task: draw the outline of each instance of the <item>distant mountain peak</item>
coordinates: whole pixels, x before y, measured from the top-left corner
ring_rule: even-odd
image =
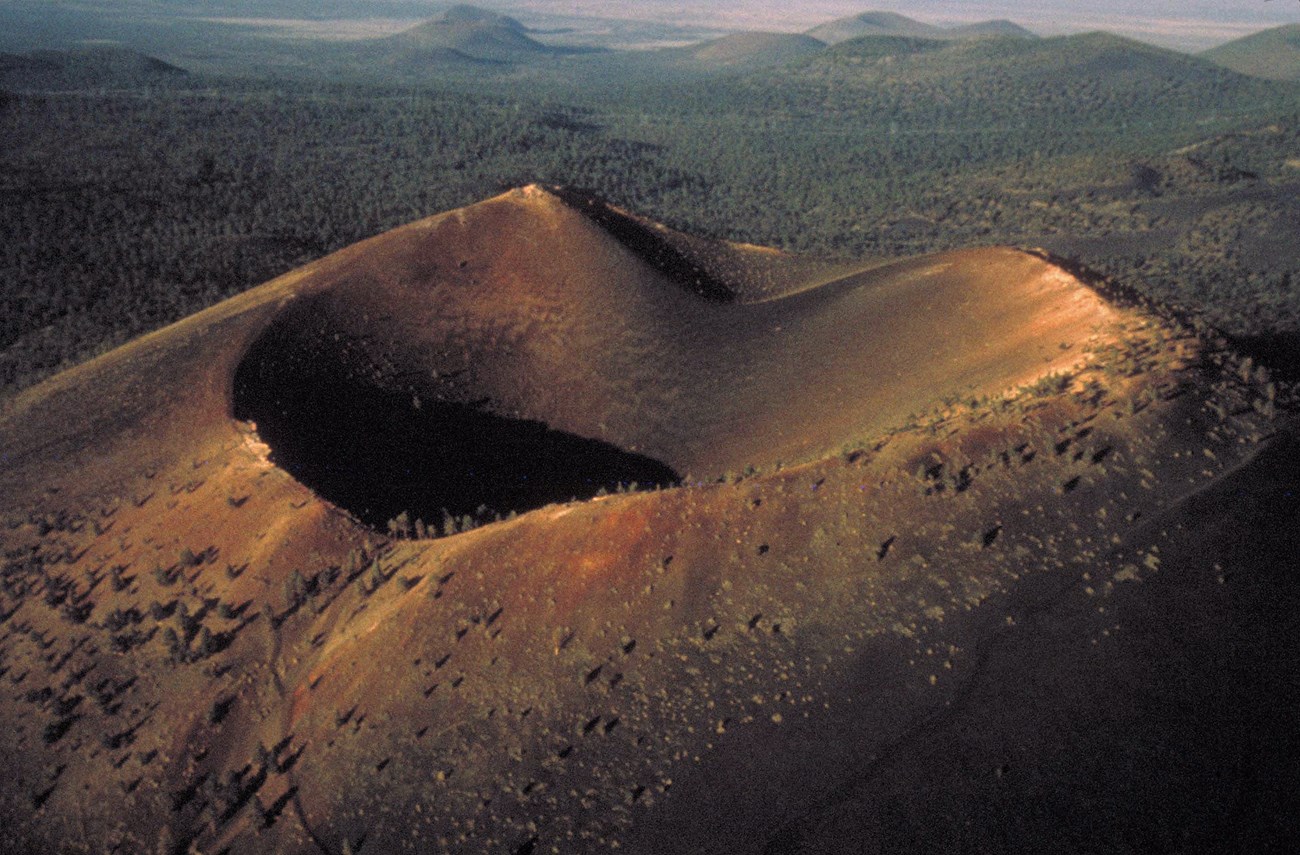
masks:
[[[470,5],[457,5],[438,16],[385,40],[408,60],[413,50],[427,59],[436,51],[444,58],[497,62],[508,62],[560,52],[528,37],[529,29],[513,18]]]
[[[864,36],[902,36],[954,40],[998,35],[1031,38],[1035,37],[1032,32],[1008,20],[1001,19],[951,27],[941,27],[916,20],[894,12],[886,11],[868,11],[833,20],[807,31],[807,35],[828,43],[833,44]]]
[[[1036,38],[1035,34],[1014,22],[1007,19],[996,19],[955,27],[947,32],[964,36],[990,36],[994,35],[1011,36],[1026,38]]]
[[[467,4],[459,4],[449,8],[441,15],[428,23],[434,24],[469,25],[488,25],[505,27],[520,32],[526,32],[527,28],[519,21],[511,17],[483,8]]]
[[[855,20],[865,23],[879,25],[909,26],[921,23],[901,14],[889,11],[868,11],[848,17],[848,19]]]
[[[932,36],[943,32],[937,27],[923,23],[894,12],[876,11],[869,11],[831,21],[807,31],[807,35],[832,44],[865,35],[891,35]]]

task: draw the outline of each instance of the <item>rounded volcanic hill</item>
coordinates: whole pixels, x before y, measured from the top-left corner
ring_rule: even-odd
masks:
[[[991,36],[1009,36],[1023,38],[1038,38],[1035,34],[1010,20],[1002,19],[996,19],[950,28],[949,33],[955,37],[965,38]]]
[[[1281,81],[1300,81],[1300,22],[1260,31],[1202,52],[1200,56],[1239,73]]]
[[[587,52],[583,50],[552,47],[531,38],[529,29],[514,18],[472,6],[458,5],[431,19],[392,36],[358,43],[350,52],[355,59],[417,66],[422,61],[446,61],[457,58],[482,64],[527,62],[555,55]]]
[[[29,389],[1,415],[4,581],[0,604],[0,757],[11,772],[0,790],[0,849],[53,850],[71,833],[118,851],[341,852],[860,851],[864,848],[1115,849],[1172,836],[1263,847],[1291,832],[1285,783],[1295,774],[1295,590],[1285,564],[1296,549],[1297,471],[1290,391],[1208,332],[1198,335],[1124,291],[1041,253],[994,247],[865,264],[821,261],[683,235],[577,191],[532,186],[386,232]]]
[[[830,21],[807,31],[807,35],[831,45],[865,36],[902,36],[922,38],[943,38],[946,32],[938,27],[915,20],[893,12],[867,12]]]
[[[825,49],[827,44],[807,35],[754,31],[730,34],[685,48],[670,49],[663,52],[681,61],[693,63],[706,68],[739,70],[779,65],[817,53]]]

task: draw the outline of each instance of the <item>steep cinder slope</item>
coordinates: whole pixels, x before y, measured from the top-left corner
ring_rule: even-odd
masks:
[[[855,852],[873,848],[1113,850],[1201,840],[1243,851],[1289,839],[1296,761],[1294,633],[1295,439],[1284,392],[1259,367],[1042,257],[995,248],[844,270],[741,246],[709,246],[573,193],[527,188],[369,240],[29,390],[1,419],[4,565],[0,615],[0,760],[10,772],[0,791],[0,849],[25,852],[68,844],[122,851],[413,851]],[[694,473],[684,486],[554,503],[436,539],[407,519],[383,536],[320,497],[279,465],[313,394],[340,386],[382,412],[368,426],[450,408],[525,423]],[[275,441],[236,415],[250,405],[286,429]],[[354,421],[340,402],[339,431]]]

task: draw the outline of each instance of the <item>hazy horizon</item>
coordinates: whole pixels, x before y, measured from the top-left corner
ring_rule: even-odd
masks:
[[[1031,4],[1020,0],[814,0],[796,5],[770,0],[721,0],[708,4],[667,0],[474,0],[473,4],[512,16],[540,29],[577,25],[576,39],[581,39],[582,19],[619,20],[662,25],[664,36],[636,46],[658,46],[658,41],[686,40],[740,30],[801,32],[834,19],[870,11],[893,12],[931,24],[956,25],[992,19],[1008,19],[1040,35],[1048,36],[1102,30],[1162,46],[1194,53],[1264,29],[1300,21],[1300,2],[1281,0],[1103,0],[1086,5],[1054,0]],[[0,40],[14,49],[18,40],[46,34],[40,46],[49,46],[80,30],[89,39],[101,28],[129,22],[158,23],[179,18],[200,19],[218,23],[271,28],[285,35],[318,39],[364,38],[390,34],[456,5],[452,0],[139,0],[0,0],[0,15],[11,24]]]
[[[1300,3],[1271,0],[1099,0],[1085,6],[1063,0],[1029,3],[1012,0],[978,0],[969,3],[952,0],[814,0],[794,6],[774,0],[723,0],[707,5],[670,0],[623,0],[516,0],[499,4],[485,0],[480,5],[505,11],[616,17],[727,28],[802,31],[829,20],[868,11],[890,11],[930,23],[946,25],[1001,18],[1009,19],[1041,35],[1056,35],[1100,29],[1166,46],[1187,50],[1201,50],[1267,28],[1300,21]]]

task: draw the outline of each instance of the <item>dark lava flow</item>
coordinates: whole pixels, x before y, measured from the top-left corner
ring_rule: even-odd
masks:
[[[468,515],[480,524],[513,511],[522,512],[556,502],[589,498],[634,482],[642,487],[669,486],[681,481],[675,471],[658,461],[603,442],[552,429],[543,422],[508,418],[469,404],[420,400],[410,393],[383,389],[341,371],[286,372],[284,362],[259,358],[267,355],[264,342],[255,346],[238,370],[234,386],[234,417],[254,422],[261,437],[272,449],[271,460],[319,495],[381,532],[402,512],[430,524],[431,534],[441,532],[447,515],[459,520]]]

